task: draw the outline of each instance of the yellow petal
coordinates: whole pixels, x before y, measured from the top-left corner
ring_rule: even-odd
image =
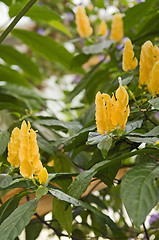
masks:
[[[91,26],[90,25],[89,19],[87,15],[86,14],[85,10],[82,6],[78,6],[77,9],[76,15],[75,16],[76,20],[77,30],[81,38],[82,36],[82,38],[89,37],[92,33],[93,31]]]
[[[122,67],[124,71],[133,70],[135,69],[138,63],[138,62],[137,58],[134,58],[134,54],[133,47],[131,41],[132,40],[127,40],[127,43],[126,41],[125,46],[123,54]]]
[[[111,27],[111,31],[110,38],[113,40],[117,41],[121,41],[124,35],[123,30],[123,21],[120,13],[116,14],[115,14],[113,19]]]
[[[32,178],[33,176],[33,171],[32,164],[30,162],[26,160],[27,161],[22,161],[20,165],[20,173],[23,177]]]
[[[150,80],[148,84],[148,89],[150,93],[154,96],[157,96],[155,95],[159,94],[159,61],[157,61],[154,65],[151,72],[150,76]]]
[[[107,36],[107,25],[105,21],[102,21],[99,26],[99,35],[106,36]]]
[[[45,185],[47,183],[48,177],[48,173],[45,167],[43,167],[40,172],[38,176],[40,184],[44,183]]]

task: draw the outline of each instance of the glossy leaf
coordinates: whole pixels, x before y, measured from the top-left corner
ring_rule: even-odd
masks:
[[[6,218],[0,226],[1,238],[1,240],[14,240],[15,238],[16,237],[20,235],[20,234],[24,228],[29,222],[34,213],[36,212],[37,202],[36,200],[32,200],[25,203],[19,207],[14,210],[8,218]]]
[[[15,36],[18,38],[30,47],[32,50],[41,55],[47,60],[54,62],[60,63],[61,65],[67,69],[69,69],[72,58],[72,54],[67,51],[62,45],[54,40],[50,37],[46,36],[42,36],[34,32],[31,32],[17,29],[12,32],[14,36]]]
[[[9,186],[12,181],[12,177],[10,175],[6,174],[0,174],[0,186],[1,188],[5,188]]]
[[[125,176],[123,177],[121,185],[121,197],[124,204],[127,210],[129,216],[133,221],[133,222],[136,227],[140,227],[143,223],[145,221],[146,217],[154,206],[155,206],[158,201],[159,195],[159,190],[155,178],[159,176],[159,164],[157,163],[145,163],[136,166],[127,172]]]
[[[152,106],[153,107],[158,110],[159,110],[159,98],[156,98],[152,99],[148,101]]]
[[[48,190],[49,189],[45,186],[40,185],[36,191],[36,197],[38,201],[42,196],[43,196],[47,194]]]

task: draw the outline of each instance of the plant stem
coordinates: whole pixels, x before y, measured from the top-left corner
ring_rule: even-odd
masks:
[[[146,228],[144,223],[143,222],[143,227],[145,232],[145,236],[147,240],[149,240],[150,239]]]
[[[3,41],[13,29],[15,26],[19,21],[26,13],[37,1],[38,0],[30,0],[27,4],[19,13],[14,19],[11,23],[2,34],[0,37],[0,45]]]

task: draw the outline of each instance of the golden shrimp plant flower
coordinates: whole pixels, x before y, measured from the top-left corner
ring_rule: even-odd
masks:
[[[46,169],[44,170],[42,163],[40,160],[39,148],[37,144],[36,136],[36,132],[31,128],[30,122],[29,121],[27,125],[25,121],[23,121],[21,127],[21,129],[17,128],[17,127],[13,129],[11,136],[10,142],[8,145],[8,156],[7,160],[10,162],[12,167],[16,167],[20,166],[20,172],[23,177],[30,178],[34,178],[32,177],[39,179],[40,184],[41,183],[47,183],[48,174]]]
[[[107,31],[108,33],[107,29],[107,25],[105,21],[102,21],[99,26],[99,35],[103,36],[107,36]]]
[[[87,15],[86,14],[85,10],[82,6],[78,6],[77,9],[75,17],[76,19],[77,31],[79,34],[81,38],[85,38],[90,36],[92,34],[93,30],[91,26],[90,25],[89,19]]]
[[[150,79],[148,83],[148,88],[149,92],[153,95],[151,96],[157,96],[155,95],[159,94],[159,61],[157,61],[154,65],[151,72],[150,77]]]
[[[138,61],[136,57],[134,57],[134,53],[132,44],[131,40],[127,40],[125,44],[123,55],[122,63],[122,67],[124,71],[134,70],[137,66],[138,65]]]
[[[112,99],[108,94],[97,92],[95,101],[96,107],[96,111],[95,115],[97,128],[97,132],[101,134],[108,134],[112,131],[116,129],[119,129],[124,130],[127,120],[128,117],[130,112],[128,103],[129,101],[129,97],[126,90],[123,86],[119,86],[119,87],[116,91],[115,96],[113,93]]]
[[[159,61],[159,48],[155,45],[154,47],[151,41],[146,41],[142,46],[141,50],[140,59],[139,79],[139,87],[141,87],[141,85],[146,85],[147,87],[149,80],[150,82],[150,77],[151,71],[155,63],[155,62]]]
[[[116,14],[115,14],[112,22],[111,29],[110,38],[113,40],[118,42],[121,41],[124,35],[123,28],[123,22],[122,17],[120,13]]]

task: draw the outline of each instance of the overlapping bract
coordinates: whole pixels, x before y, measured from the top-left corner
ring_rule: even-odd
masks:
[[[138,61],[136,57],[134,59],[134,54],[133,47],[131,41],[132,40],[127,40],[125,44],[125,46],[123,54],[122,67],[124,71],[134,70],[137,67]]]
[[[123,21],[120,13],[116,14],[115,14],[113,19],[111,27],[111,31],[110,38],[113,40],[117,41],[121,41],[124,35],[123,30]]]
[[[119,129],[124,130],[126,122],[130,112],[128,102],[129,102],[129,98],[126,89],[121,86],[116,90],[115,97],[113,93],[112,99],[108,94],[103,93],[102,95],[99,91],[96,95],[95,103],[96,105],[96,115],[95,113],[97,129],[98,133],[103,134],[108,134],[115,129]]]
[[[17,127],[13,129],[11,136],[10,142],[8,145],[8,156],[7,160],[11,163],[12,167],[19,167],[20,164],[20,172],[23,177],[31,178],[36,177],[34,178],[38,178],[40,183],[47,183],[48,174],[46,169],[42,166],[40,159],[39,149],[37,143],[36,137],[36,133],[31,127],[30,123],[28,121],[28,126],[25,121],[23,121],[21,127],[21,129],[17,128]]]
[[[99,35],[103,36],[107,36],[107,31],[108,33],[107,29],[107,25],[105,21],[102,21],[99,26]]]
[[[141,49],[140,60],[139,80],[139,88],[141,85],[145,85],[147,86],[150,80],[150,74],[153,67],[155,63],[155,62],[159,61],[159,50],[157,46],[155,45],[154,47],[151,42],[152,41],[146,41],[143,45]]]
[[[92,34],[93,30],[91,26],[90,25],[89,19],[87,15],[86,14],[85,10],[82,6],[78,6],[77,9],[76,16],[75,14],[77,29],[77,31],[82,38],[88,37]]]
[[[159,94],[159,61],[157,61],[154,65],[151,71],[150,75],[150,79],[148,84],[148,88],[149,92],[153,95],[151,96],[157,96],[155,95]]]

